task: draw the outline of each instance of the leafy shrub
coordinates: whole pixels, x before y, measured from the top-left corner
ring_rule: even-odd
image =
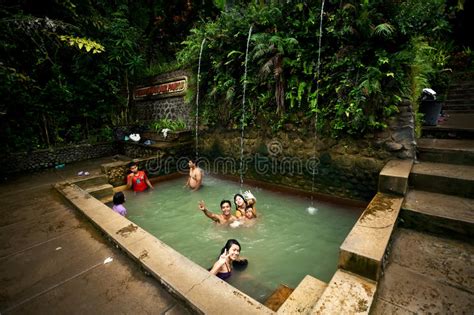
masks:
[[[172,131],[181,131],[186,130],[186,125],[185,121],[181,119],[173,120],[165,118],[158,120],[150,124],[150,129],[156,132],[159,132],[164,129],[168,129]]]

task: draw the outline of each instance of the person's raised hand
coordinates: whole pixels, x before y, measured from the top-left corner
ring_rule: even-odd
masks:
[[[225,248],[224,253],[221,254],[219,258],[219,262],[223,264],[227,261],[227,259],[230,255],[230,253],[227,253],[227,248],[226,250]]]
[[[200,210],[202,211],[206,209],[205,202],[202,200],[198,202],[199,211]]]

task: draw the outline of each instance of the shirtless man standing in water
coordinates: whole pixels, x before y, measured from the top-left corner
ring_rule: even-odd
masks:
[[[196,165],[192,160],[189,160],[188,165],[190,170],[189,171],[189,176],[186,185],[188,187],[193,191],[195,191],[199,189],[202,183],[202,170],[198,167]]]

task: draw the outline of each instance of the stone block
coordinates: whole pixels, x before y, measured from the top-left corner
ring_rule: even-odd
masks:
[[[341,246],[338,265],[343,269],[373,280],[378,280],[381,272],[382,262],[390,237],[395,226],[398,215],[404,198],[400,197],[381,193],[377,193],[360,217]]]
[[[321,296],[326,288],[327,284],[309,275],[307,275],[298,285],[288,298],[278,310],[276,314],[306,314],[314,306]]]
[[[401,195],[405,195],[408,187],[408,179],[412,168],[413,162],[412,160],[390,160],[383,168],[379,175],[379,182],[378,191],[385,193],[391,193]]]

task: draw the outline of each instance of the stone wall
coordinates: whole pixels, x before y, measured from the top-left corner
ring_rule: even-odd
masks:
[[[414,124],[414,119],[413,108],[410,102],[405,100],[398,107],[399,113],[390,119],[388,123],[388,128],[384,131],[380,132],[376,134],[376,144],[390,152],[392,156],[402,159],[415,159],[416,147]]]
[[[58,165],[70,163],[93,158],[97,158],[116,154],[118,151],[115,142],[105,142],[107,143],[74,145],[49,149],[38,150],[30,152],[22,152],[0,157],[0,167],[2,174],[6,174],[25,171],[32,171],[54,167]]]
[[[191,105],[186,103],[184,98],[186,91],[175,93],[167,95],[159,95],[151,96],[141,99],[134,100],[134,108],[136,117],[142,124],[147,124],[160,119],[165,118],[173,120],[180,119],[186,121],[188,126],[190,126],[192,122],[192,118],[190,117]],[[176,79],[186,78],[188,83],[189,72],[182,70],[164,74],[150,79],[136,88],[155,85],[172,81]]]
[[[122,141],[118,143],[119,152],[131,158],[139,164],[139,169],[144,170],[150,178],[172,174],[177,172],[188,173],[188,162],[192,155],[192,145],[189,143],[165,144],[148,146],[142,144]],[[101,165],[102,172],[108,177],[108,182],[114,186],[118,186],[126,184],[126,176],[128,173],[128,163],[131,161],[118,161]]]
[[[243,178],[259,180],[307,191],[347,198],[363,200],[369,200],[376,194],[379,173],[387,161],[393,159],[409,159],[414,157],[414,144],[413,117],[410,104],[405,101],[400,107],[400,113],[390,121],[387,129],[374,135],[368,135],[361,139],[340,139],[320,138],[316,140],[311,126],[295,126],[288,124],[283,131],[272,133],[268,128],[254,128],[245,130],[243,159]],[[240,176],[240,130],[209,130],[201,133],[199,144],[200,166],[214,173]]]

